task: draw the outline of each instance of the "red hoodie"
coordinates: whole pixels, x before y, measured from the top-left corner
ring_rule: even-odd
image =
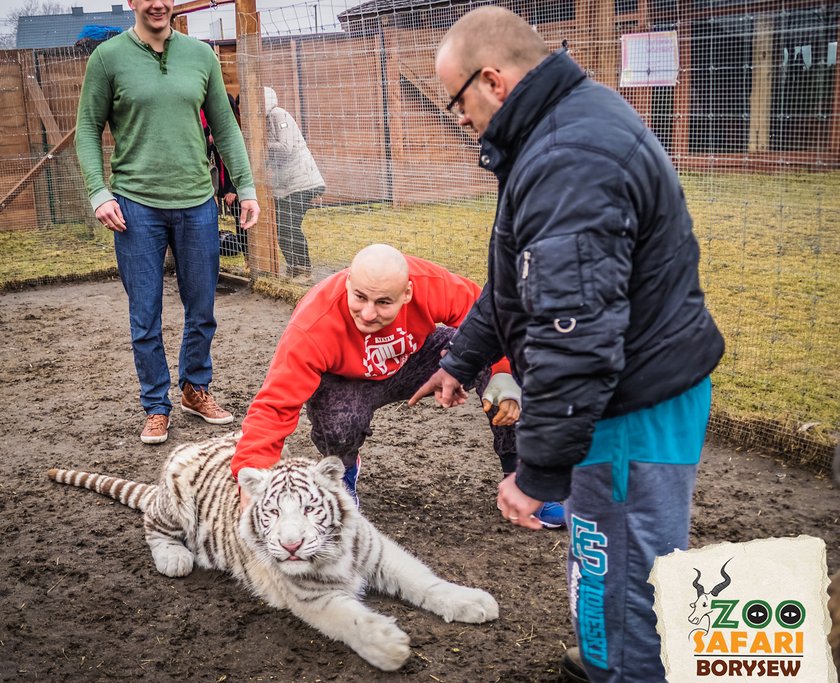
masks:
[[[279,341],[265,381],[254,399],[242,424],[243,433],[231,465],[234,477],[242,467],[269,468],[280,460],[284,441],[296,428],[302,406],[318,389],[323,374],[328,373],[351,379],[376,381],[390,377],[402,367],[411,355],[420,349],[438,324],[458,327],[481,292],[478,285],[433,263],[416,257],[406,256],[413,289],[411,301],[403,306],[394,322],[374,334],[364,334],[358,330],[349,312],[346,287],[347,269],[329,277],[311,289],[299,303]],[[503,360],[493,368],[497,371],[510,372],[508,361]]]

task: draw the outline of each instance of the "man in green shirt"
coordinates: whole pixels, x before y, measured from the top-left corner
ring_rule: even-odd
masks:
[[[168,397],[170,375],[163,345],[161,322],[164,264],[167,247],[172,249],[185,320],[179,365],[182,410],[200,417],[212,424],[229,424],[234,417],[218,405],[208,390],[213,375],[210,348],[216,327],[214,304],[219,265],[218,213],[206,155],[205,139],[199,113],[203,109],[218,147],[228,167],[241,200],[241,227],[247,229],[255,223],[260,212],[242,135],[228,103],[218,60],[208,45],[170,29],[174,0],[127,0],[136,17],[134,28],[99,45],[88,61],[77,115],[76,148],[89,196],[98,220],[114,232],[116,258],[122,282],[128,295],[132,344],[146,420],[140,439],[145,443],[162,443],[167,439],[172,405]],[[110,188],[105,184],[101,136],[107,122],[115,143],[111,161]]]

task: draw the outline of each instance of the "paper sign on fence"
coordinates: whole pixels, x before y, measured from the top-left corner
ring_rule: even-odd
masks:
[[[678,39],[676,30],[621,35],[621,49],[622,59],[620,87],[669,86],[674,86],[677,81],[679,70]]]

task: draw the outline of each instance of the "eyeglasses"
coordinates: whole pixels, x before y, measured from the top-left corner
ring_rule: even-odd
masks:
[[[467,89],[484,68],[482,67],[475,71],[452,98],[446,107],[446,111],[453,113],[456,117],[461,118],[465,115],[461,105],[460,100]]]

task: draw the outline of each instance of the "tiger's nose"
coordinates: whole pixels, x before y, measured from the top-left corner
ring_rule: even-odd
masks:
[[[281,546],[291,554],[294,555],[296,551],[300,548],[302,544],[302,539],[292,543],[281,543]]]

